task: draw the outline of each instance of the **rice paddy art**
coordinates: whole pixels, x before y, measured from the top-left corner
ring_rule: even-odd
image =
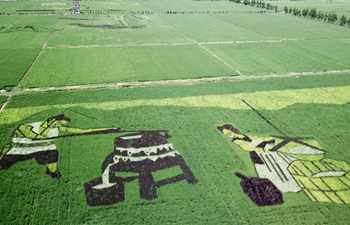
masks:
[[[13,133],[11,143],[8,143],[1,151],[0,166],[0,170],[8,169],[10,167],[21,161],[34,159],[39,164],[46,166],[46,173],[53,178],[60,178],[61,175],[58,164],[59,158],[59,152],[56,145],[54,143],[55,139],[83,135],[88,135],[105,134],[118,131],[118,128],[98,129],[80,129],[67,126],[71,119],[63,114],[58,114],[41,121],[22,124],[17,127]]]
[[[225,124],[217,128],[221,133],[230,138],[233,143],[237,145],[243,150],[249,152],[251,160],[255,168],[258,178],[248,178],[237,172],[236,175],[242,179],[241,185],[245,193],[259,206],[267,205],[282,204],[283,202],[281,193],[302,191],[311,201],[344,204],[350,204],[350,164],[346,162],[330,159],[325,156],[325,150],[321,149],[317,141],[310,138],[295,137],[271,136],[266,137],[244,134],[237,128],[230,124]]]
[[[88,204],[93,206],[100,205],[106,205],[120,202],[124,200],[124,183],[138,179],[140,199],[153,200],[157,198],[157,189],[163,186],[184,180],[191,184],[198,183],[190,168],[178,151],[175,150],[173,145],[167,141],[168,131],[143,131],[135,133],[129,134],[117,137],[114,142],[115,146],[114,152],[107,156],[102,165],[102,177],[93,180],[89,182],[85,183],[85,191]],[[182,173],[171,177],[156,181],[152,174],[157,171],[179,166]],[[118,174],[122,172],[127,172],[134,174],[124,177]]]
[[[51,225],[55,224],[90,225],[158,225],[349,225],[350,181],[350,39],[349,0],[278,0],[272,1],[240,0],[106,0],[102,1],[60,0],[0,0],[0,202],[1,225]],[[300,9],[304,12],[302,16],[291,15]]]

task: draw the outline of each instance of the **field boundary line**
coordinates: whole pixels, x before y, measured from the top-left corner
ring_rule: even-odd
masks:
[[[43,53],[43,51],[47,48],[48,42],[53,33],[52,31],[51,34],[50,32],[47,38],[40,49],[38,53],[34,59],[25,72],[19,81],[16,87],[12,88],[15,89],[19,88],[20,84],[28,75],[31,71],[33,66],[34,66],[40,57]]]
[[[235,68],[230,64],[223,59],[208,48],[203,45],[202,45],[198,43],[198,46],[205,51],[214,58],[216,59],[224,65],[234,71],[239,75],[242,75],[240,71]]]
[[[224,41],[206,41],[192,42],[194,41],[188,42],[170,42],[148,43],[135,43],[115,44],[111,44],[101,45],[97,44],[85,45],[64,45],[50,46],[46,46],[46,49],[68,49],[91,48],[113,48],[136,47],[152,47],[175,46],[189,46],[198,45],[198,44],[203,46],[206,45],[234,45],[253,44],[276,43],[280,43],[290,41],[299,41],[308,40],[304,38],[280,38],[282,39],[260,40],[246,40]]]
[[[11,94],[14,90],[14,92],[18,89],[20,89],[20,84],[25,77],[28,76],[29,72],[31,71],[32,67],[37,61],[38,59],[41,55],[43,51],[43,50],[47,48],[48,42],[53,33],[52,31],[51,33],[49,33],[47,38],[45,42],[43,44],[38,53],[35,57],[32,62],[21,77],[16,86],[12,89],[8,95],[6,95],[8,98],[6,102],[2,105],[1,106],[0,111],[0,115],[4,111],[6,107],[9,103],[13,95]],[[0,95],[2,95],[2,90],[0,90]]]
[[[40,93],[60,91],[69,91],[90,90],[113,89],[131,88],[150,87],[159,86],[188,85],[192,85],[204,83],[211,83],[223,81],[236,82],[242,81],[257,80],[265,80],[280,79],[295,78],[309,76],[341,75],[350,76],[350,68],[345,70],[332,70],[326,71],[304,72],[291,72],[283,74],[250,75],[232,75],[212,77],[192,79],[163,80],[153,81],[118,82],[114,83],[88,84],[78,85],[58,86],[44,87],[22,88],[18,88],[14,90],[8,92],[4,91],[0,91],[0,96],[13,96],[24,95],[34,93]]]
[[[97,44],[87,45],[64,45],[52,46],[48,46],[47,49],[71,49],[90,48],[115,48],[134,47],[153,47],[172,46],[182,46],[195,45],[194,43],[186,42],[176,42],[172,43],[170,42],[166,42],[162,43],[161,42],[157,43],[136,43],[116,44],[111,44],[101,45]]]
[[[193,39],[187,38],[189,40],[196,44],[198,47],[202,49],[219,62],[230,69],[235,72],[239,75],[241,75],[241,72],[235,68],[225,60],[216,54],[211,50],[203,45],[199,42]]]

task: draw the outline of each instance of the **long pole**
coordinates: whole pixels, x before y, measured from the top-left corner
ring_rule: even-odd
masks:
[[[290,142],[293,141],[300,144],[307,146],[311,148],[316,148],[314,149],[322,150],[322,149],[318,147],[307,143],[301,140],[304,139],[309,138],[311,137],[291,137],[286,133],[275,125],[267,118],[260,112],[251,105],[246,100],[242,99],[242,102],[246,105],[256,114],[267,123],[277,131],[283,135],[283,137],[275,136],[273,136],[279,138],[283,139],[283,141],[275,146],[271,151],[276,151]]]
[[[256,114],[267,123],[277,131],[281,134],[286,137],[288,136],[285,132],[272,123],[271,120],[270,120],[267,118],[261,113],[245,100],[243,99],[242,98],[242,102],[246,105]]]

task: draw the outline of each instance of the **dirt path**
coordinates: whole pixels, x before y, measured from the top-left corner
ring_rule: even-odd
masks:
[[[223,81],[227,81],[234,82],[250,80],[261,80],[280,79],[284,79],[294,77],[312,76],[335,75],[350,75],[350,69],[345,70],[318,71],[314,72],[292,72],[284,74],[276,74],[236,76],[225,76],[191,79],[165,80],[155,81],[133,82],[127,82],[109,83],[97,84],[75,85],[65,86],[49,87],[27,88],[17,88],[9,92],[0,92],[0,95],[12,97],[12,96],[29,94],[34,93],[41,93],[57,91],[66,91],[89,90],[112,89],[145,87],[158,86],[185,85],[190,85]]]
[[[253,40],[231,41],[213,41],[195,42],[189,41],[191,42],[174,42],[152,43],[128,43],[124,44],[96,45],[64,45],[52,46],[48,46],[47,49],[57,49],[66,48],[70,49],[81,48],[112,48],[135,47],[152,47],[173,46],[177,46],[200,45],[202,46],[207,45],[233,45],[254,44],[275,43],[279,43],[289,41],[300,41],[305,40],[307,39],[299,38],[281,38],[283,39],[267,40]]]

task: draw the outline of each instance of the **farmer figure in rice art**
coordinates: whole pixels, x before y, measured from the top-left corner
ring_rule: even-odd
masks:
[[[33,159],[35,159],[38,164],[46,165],[46,173],[53,178],[60,178],[60,173],[58,169],[58,165],[59,154],[56,146],[54,143],[54,139],[60,138],[81,135],[90,135],[102,133],[110,133],[118,130],[117,128],[105,129],[84,129],[74,128],[66,126],[71,120],[63,114],[58,114],[60,115],[52,116],[44,121],[28,123],[29,124],[23,124],[17,127],[13,134],[11,143],[5,146],[0,153],[0,170],[7,169],[18,162]]]
[[[234,143],[250,153],[250,157],[255,166],[258,177],[269,179],[281,192],[296,192],[303,191],[310,200],[317,202],[337,203],[344,204],[350,204],[350,164],[346,162],[325,158],[325,152],[319,146],[318,142],[312,139],[304,140],[300,138],[294,138],[275,136],[267,137],[248,135],[241,133],[240,130],[230,124],[226,124],[217,128],[225,135],[231,138]]]

